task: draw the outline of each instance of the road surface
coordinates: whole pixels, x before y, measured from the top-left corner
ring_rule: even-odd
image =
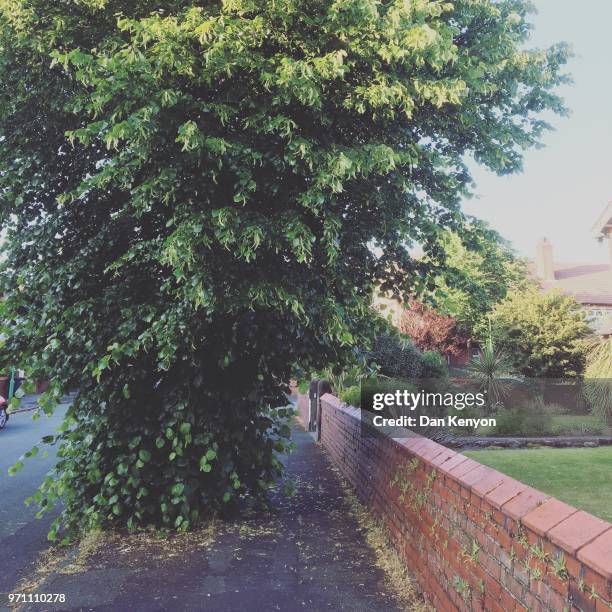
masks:
[[[55,433],[60,424],[67,407],[67,403],[57,408],[54,416],[48,417],[43,414],[40,419],[33,421],[31,412],[18,413],[11,416],[5,429],[0,432],[0,593],[10,592],[19,580],[32,571],[39,552],[48,546],[46,535],[53,517],[49,515],[40,520],[35,518],[35,507],[26,508],[23,501],[34,492],[56,460],[56,447],[41,445],[39,455],[24,461],[25,467],[14,476],[8,476],[8,468],[12,465],[44,436]],[[43,457],[43,450],[48,450],[48,457]]]

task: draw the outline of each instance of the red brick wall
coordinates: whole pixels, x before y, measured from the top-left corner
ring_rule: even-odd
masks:
[[[436,610],[489,610],[494,611],[529,610],[610,612],[612,599],[612,525],[567,505],[439,444],[417,435],[404,439],[362,436],[358,410],[327,394],[322,397],[322,443],[335,463],[355,489],[359,497],[386,525],[393,544]]]
[[[298,392],[297,395],[297,400],[298,418],[304,428],[308,431],[309,417],[309,398],[308,394],[302,394]]]

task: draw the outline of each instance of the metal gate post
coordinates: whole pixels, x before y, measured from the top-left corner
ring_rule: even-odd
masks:
[[[312,380],[309,385],[309,416],[307,425],[308,431],[315,431],[317,422],[317,414],[318,402],[317,398],[318,380]]]

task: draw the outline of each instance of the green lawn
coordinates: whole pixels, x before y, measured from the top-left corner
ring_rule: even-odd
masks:
[[[468,451],[464,454],[483,464],[492,467],[533,487],[547,493],[576,507],[587,511],[612,523],[612,446],[595,448],[557,449],[492,450]]]

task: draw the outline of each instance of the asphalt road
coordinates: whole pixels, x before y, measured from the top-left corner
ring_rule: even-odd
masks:
[[[43,436],[53,434],[60,425],[67,406],[66,404],[59,407],[52,417],[43,416],[35,422],[32,418],[32,411],[11,415],[6,428],[0,432],[0,593],[10,592],[19,580],[32,570],[39,552],[49,546],[46,536],[50,524],[54,517],[49,515],[40,520],[35,517],[36,508],[27,508],[23,501],[34,492],[56,460],[56,448],[42,445],[38,455],[24,461],[25,467],[14,476],[8,476],[8,469],[26,452],[32,448]],[[43,457],[43,450],[48,450],[48,457]]]

